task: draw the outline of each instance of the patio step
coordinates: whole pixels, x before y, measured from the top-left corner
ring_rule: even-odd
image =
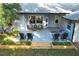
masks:
[[[32,45],[32,49],[51,49],[52,47],[51,43],[49,42],[32,42],[31,47]]]

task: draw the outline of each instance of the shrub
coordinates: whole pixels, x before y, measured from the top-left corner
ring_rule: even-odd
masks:
[[[0,40],[5,39],[3,38],[7,37],[6,34],[0,34]]]
[[[13,36],[15,34],[11,33],[7,33],[8,36]]]
[[[52,42],[53,45],[65,45],[69,46],[72,45],[71,42]]]
[[[13,33],[18,34],[21,32],[19,31],[13,31]]]
[[[16,28],[14,28],[13,31],[13,33],[17,34],[21,32]]]
[[[31,45],[31,41],[27,40],[28,41],[22,40],[19,41],[15,44],[20,45],[25,45],[23,44],[27,45]]]
[[[14,45],[15,44],[12,40],[8,39],[2,41],[2,45]]]
[[[23,45],[25,44],[25,40],[20,40],[20,44]]]
[[[15,43],[18,45],[21,45],[21,42],[19,41]]]
[[[4,39],[5,38],[8,36],[5,34],[0,34],[0,45]]]
[[[19,41],[15,44],[22,45],[26,44],[26,41],[25,40],[21,40]]]
[[[27,40],[26,43],[26,45],[31,45],[31,41]]]

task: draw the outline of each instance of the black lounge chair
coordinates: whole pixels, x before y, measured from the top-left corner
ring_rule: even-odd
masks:
[[[58,41],[59,39],[59,33],[58,33],[54,34],[53,38],[54,36],[54,41]]]
[[[61,39],[67,39],[68,35],[69,34],[65,32],[65,34],[64,32],[61,36]]]
[[[20,37],[20,40],[24,40],[25,38],[25,37],[24,33],[19,33]]]
[[[32,42],[33,37],[32,33],[27,33],[27,40],[31,40]]]

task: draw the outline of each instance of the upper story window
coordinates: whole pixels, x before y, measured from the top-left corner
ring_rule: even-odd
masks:
[[[30,15],[28,20],[29,22],[28,21],[29,25],[28,23],[28,28],[33,30],[42,29],[43,27],[43,16],[37,15]]]
[[[29,19],[30,17],[29,23],[31,24],[35,23],[35,16],[30,16]]]
[[[38,15],[37,21],[36,19],[37,23],[38,23],[42,24],[43,20],[41,16],[39,17]]]
[[[43,22],[43,17],[41,16],[37,16],[33,15],[35,16],[30,16],[29,23],[31,24],[35,24],[39,23],[42,24]]]
[[[34,24],[35,22],[35,20],[31,19],[33,20],[29,20],[30,24]]]

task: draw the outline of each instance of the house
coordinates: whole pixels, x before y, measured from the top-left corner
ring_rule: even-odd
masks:
[[[25,34],[26,38],[26,40],[29,39],[33,41],[34,42],[50,42],[55,41],[60,42],[69,41],[73,41],[74,26],[74,22],[73,22],[70,20],[68,20],[62,16],[66,16],[70,14],[68,13],[34,13],[22,12],[18,12],[19,17],[20,15],[20,20],[15,20],[13,24],[14,24],[14,28],[15,26],[20,32]]]
[[[79,11],[75,11],[77,12],[74,12],[68,15],[69,16],[64,16],[64,18],[74,23],[74,29],[73,38],[73,42],[79,42]]]

